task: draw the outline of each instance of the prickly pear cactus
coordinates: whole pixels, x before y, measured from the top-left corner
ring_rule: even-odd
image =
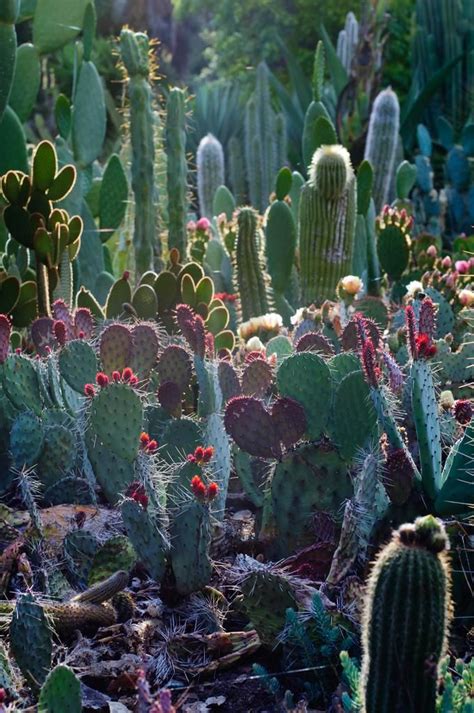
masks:
[[[49,674],[42,686],[38,702],[38,713],[62,713],[66,710],[71,713],[81,713],[82,709],[82,702],[80,682],[71,669],[64,665],[57,665]]]

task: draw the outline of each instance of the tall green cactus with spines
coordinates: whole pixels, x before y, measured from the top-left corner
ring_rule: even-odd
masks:
[[[436,670],[445,649],[450,613],[450,574],[445,552],[448,546],[448,540],[443,525],[431,515],[416,519],[414,524],[403,525],[394,534],[392,540],[380,553],[369,579],[363,622],[362,700],[364,713],[392,713],[412,710],[422,713],[435,713],[437,681]]]
[[[284,134],[281,119],[278,119],[272,107],[268,68],[264,61],[257,66],[256,87],[254,92],[247,103],[245,113],[245,153],[247,177],[249,188],[249,195],[251,202],[259,211],[263,212],[268,204],[276,173],[281,166],[281,161],[287,159],[282,154],[284,150],[283,140]]]
[[[155,178],[155,152],[154,139],[155,117],[153,106],[153,94],[150,82],[149,39],[145,33],[135,33],[127,29],[123,29],[120,36],[120,48],[121,58],[128,74],[128,91],[130,106],[130,130],[132,153],[132,186],[135,202],[135,220],[133,240],[137,273],[142,274],[151,269],[155,260],[159,260],[161,253],[161,244],[157,232],[157,216],[155,207],[157,202]]]
[[[166,120],[167,173],[168,211],[168,249],[177,248],[182,258],[186,256],[187,237],[186,224],[187,200],[187,175],[186,140],[185,91],[173,86],[168,96]]]
[[[16,59],[17,43],[17,38],[15,28],[15,24],[18,14],[20,6],[19,0],[5,0],[2,4],[0,10],[0,121],[8,103],[14,75]]]
[[[305,114],[302,142],[302,150],[304,166],[308,169],[315,151],[319,146],[316,130],[317,120],[322,116],[330,120],[327,110],[321,100],[322,96],[324,77],[325,60],[323,43],[320,41],[316,47],[313,72],[312,87],[313,98]]]
[[[259,238],[256,212],[251,207],[244,207],[239,211],[238,220],[238,227],[236,245],[236,275],[237,287],[239,292],[242,317],[244,321],[256,316],[268,313],[270,306],[265,277],[263,270],[259,246]]]
[[[430,122],[430,128],[434,128],[437,115],[446,114],[456,130],[460,129],[472,111],[472,93],[465,88],[472,82],[473,52],[472,30],[474,18],[474,10],[470,0],[417,0],[415,9],[416,15],[416,31],[413,42],[413,58],[414,62],[413,87],[419,91],[435,73],[451,62],[455,64],[446,76],[437,94],[426,106],[426,120]]]
[[[341,145],[322,147],[315,152],[311,165],[309,178],[301,192],[299,216],[302,303],[306,305],[334,298],[336,287],[340,279],[349,273],[352,263],[356,218],[356,183],[348,152]]]
[[[200,212],[201,216],[211,218],[213,217],[213,201],[215,193],[219,186],[223,185],[225,180],[224,161],[224,153],[221,143],[212,134],[208,134],[201,141],[198,147],[197,154],[197,182]]]
[[[243,153],[243,147],[241,139],[237,136],[232,136],[228,143],[227,154],[228,152],[228,169],[230,185],[237,204],[240,205],[245,201],[246,191],[245,164],[245,159]]]
[[[373,196],[377,211],[380,211],[389,200],[389,193],[393,175],[396,169],[395,162],[398,140],[400,121],[400,109],[397,95],[389,88],[379,93],[374,102],[371,113],[364,157],[370,161],[374,170]]]
[[[339,32],[337,43],[337,55],[349,76],[350,75],[353,57],[359,40],[359,24],[353,12],[349,12],[346,17],[344,29]]]

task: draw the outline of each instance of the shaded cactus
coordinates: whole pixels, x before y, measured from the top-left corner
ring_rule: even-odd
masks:
[[[450,610],[450,576],[445,552],[448,547],[448,541],[443,525],[431,516],[416,519],[415,525],[403,525],[394,533],[391,543],[381,551],[370,576],[366,598],[363,626],[362,694],[364,713],[399,713],[410,710],[432,713],[436,710],[437,667],[445,649]]]
[[[185,113],[185,94],[183,90],[175,87],[170,90],[167,103],[166,126],[167,168],[168,216],[169,221],[168,228],[168,249],[177,248],[182,256],[186,256],[187,232],[186,228],[187,208],[187,175]]]
[[[235,251],[236,257],[236,275],[237,287],[239,292],[242,317],[244,321],[256,316],[266,314],[269,310],[269,302],[265,277],[263,270],[259,244],[260,240],[259,231],[257,224],[257,214],[252,208],[246,207],[239,210],[236,247]]]
[[[198,147],[197,154],[197,174],[199,205],[201,217],[213,218],[213,204],[214,196],[217,190],[224,182],[224,155],[221,143],[211,134],[209,134],[202,139]]]
[[[359,41],[359,24],[353,12],[349,12],[346,17],[344,29],[339,32],[337,43],[337,55],[349,76],[351,70],[353,57]]]
[[[393,90],[389,88],[379,93],[374,102],[370,116],[369,127],[364,158],[369,160],[374,170],[373,195],[377,211],[380,211],[389,200],[390,187],[396,167],[395,162],[397,150],[400,119],[400,109],[398,99]]]
[[[356,184],[348,152],[340,145],[322,147],[316,151],[313,157],[309,178],[301,193],[299,218],[302,303],[306,305],[334,298],[336,287],[342,277],[349,274],[353,256],[356,212]]]
[[[151,269],[155,258],[159,259],[161,252],[161,245],[157,233],[155,169],[155,147],[154,143],[155,117],[153,106],[153,95],[150,83],[149,40],[145,33],[135,33],[127,29],[123,29],[120,36],[120,48],[121,58],[128,74],[128,91],[130,106],[130,132],[132,152],[132,188],[135,200],[133,245],[134,243],[136,269],[140,275]]]

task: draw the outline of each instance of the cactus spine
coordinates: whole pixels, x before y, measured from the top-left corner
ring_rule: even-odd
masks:
[[[410,711],[421,713],[434,713],[436,706],[436,674],[428,669],[430,665],[437,666],[445,649],[450,608],[450,577],[445,551],[448,545],[447,536],[441,523],[431,516],[416,519],[414,524],[402,525],[379,555],[369,580],[363,627],[363,656],[362,667],[363,713],[399,713]]]
[[[333,299],[338,281],[345,275],[349,273],[352,262],[356,215],[356,183],[348,152],[341,145],[320,147],[314,154],[308,180],[301,192],[299,216],[302,302],[306,305],[315,302],[321,302],[327,299]]]
[[[266,314],[269,310],[269,304],[266,286],[259,253],[259,240],[256,211],[249,207],[245,207],[240,210],[238,218],[238,228],[236,248],[237,273],[237,284],[240,296],[242,319],[247,320],[255,316]]]
[[[224,155],[222,145],[212,134],[209,134],[201,140],[197,152],[197,170],[198,192],[200,213],[202,217],[213,218],[213,201],[215,192],[220,186],[224,184]]]
[[[149,40],[145,33],[135,33],[127,29],[123,29],[120,36],[120,45],[121,57],[128,75],[128,89],[130,105],[130,129],[132,152],[132,185],[135,201],[134,249],[137,273],[142,274],[151,269],[155,258],[159,258],[161,251],[160,240],[155,238],[156,230],[156,205],[154,129],[155,119],[153,108],[153,97],[150,83]]]
[[[169,225],[168,240],[168,249],[176,248],[183,258],[186,254],[187,232],[186,233],[187,184],[186,138],[185,121],[185,95],[182,89],[172,88],[169,94],[167,105],[166,132],[167,152],[167,181]]]
[[[371,112],[365,154],[365,158],[371,162],[374,170],[374,176],[373,195],[377,211],[381,210],[388,201],[392,177],[396,168],[395,163],[398,141],[400,118],[400,110],[397,95],[389,88],[379,93],[376,98]]]

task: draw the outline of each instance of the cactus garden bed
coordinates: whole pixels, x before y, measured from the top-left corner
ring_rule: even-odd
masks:
[[[474,713],[473,545],[474,433],[472,390],[474,353],[474,124],[465,89],[473,84],[473,3],[417,0],[412,88],[403,99],[384,80],[384,63],[391,40],[390,7],[373,0],[360,23],[350,11],[337,38],[320,27],[311,80],[282,42],[279,50],[288,70],[256,60],[248,82],[225,84],[165,79],[156,64],[168,56],[144,32],[125,27],[106,40],[104,2],[0,0],[0,712],[81,713],[263,712]]]

